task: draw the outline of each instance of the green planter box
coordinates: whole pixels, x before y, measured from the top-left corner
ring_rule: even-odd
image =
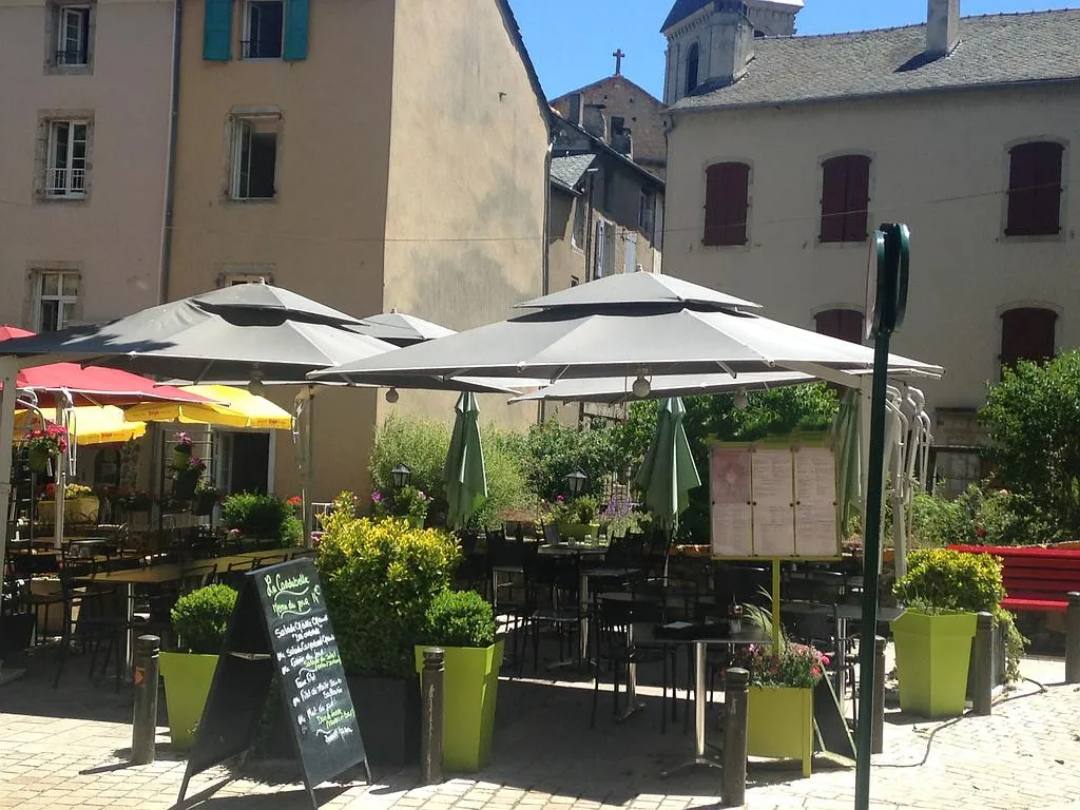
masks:
[[[584,542],[587,536],[591,536],[594,541],[598,540],[600,531],[600,523],[559,523],[558,526],[560,540],[566,542],[575,542],[579,543]]]
[[[219,655],[199,655],[161,651],[159,657],[160,670],[165,682],[165,695],[172,747],[176,750],[187,750],[193,746],[197,726],[201,719],[211,686]]]
[[[748,701],[748,732],[747,745],[748,755],[781,759],[801,759],[803,776],[810,777],[813,748],[813,690],[808,688],[751,686],[749,690]]]
[[[976,629],[976,614],[929,615],[920,611],[907,610],[891,624],[895,643],[901,708],[904,712],[928,718],[942,718],[959,716],[964,713],[971,645]]]
[[[474,773],[480,771],[490,758],[494,728],[499,670],[502,662],[504,642],[500,640],[488,648],[465,648],[445,647],[443,738],[443,766],[448,771]],[[429,647],[416,646],[415,651],[416,668],[419,673],[423,668],[423,651]]]

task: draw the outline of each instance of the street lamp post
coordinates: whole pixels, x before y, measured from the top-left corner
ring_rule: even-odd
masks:
[[[570,495],[576,497],[581,494],[587,481],[588,477],[582,470],[578,469],[566,475],[564,480],[566,481]]]
[[[400,489],[408,485],[411,479],[412,471],[408,466],[402,463],[392,469],[391,473],[394,485],[396,489]]]

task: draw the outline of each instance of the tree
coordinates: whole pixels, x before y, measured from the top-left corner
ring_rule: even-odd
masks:
[[[1023,497],[1033,509],[1058,522],[1061,530],[1076,538],[1080,529],[1080,351],[1074,350],[1062,354],[1045,364],[1023,361],[1005,370],[1001,382],[990,385],[986,404],[980,409],[979,418],[988,431],[987,457],[997,465],[996,474],[1001,485]]]

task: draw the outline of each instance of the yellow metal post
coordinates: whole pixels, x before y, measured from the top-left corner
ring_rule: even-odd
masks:
[[[774,650],[778,650],[780,645],[780,634],[781,630],[780,617],[780,593],[781,589],[780,562],[780,558],[774,558],[772,562],[772,637]]]

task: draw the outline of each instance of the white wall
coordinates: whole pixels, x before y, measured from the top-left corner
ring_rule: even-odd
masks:
[[[1053,89],[940,93],[908,98],[679,115],[670,134],[664,272],[762,303],[768,316],[813,329],[813,313],[833,306],[864,308],[867,244],[818,244],[822,158],[850,151],[872,155],[869,227],[888,221],[906,222],[912,230],[911,284],[907,322],[892,343],[896,352],[946,366],[946,379],[924,385],[932,406],[970,408],[981,405],[986,380],[997,379],[1001,310],[1019,304],[1051,306],[1059,311],[1057,347],[1080,346],[1080,261],[1075,242],[1080,206],[1069,197],[1080,170],[1073,153],[1080,140],[1080,85]],[[1061,237],[1004,238],[1009,147],[1016,141],[1039,138],[1066,139]],[[703,248],[704,167],[719,160],[742,160],[751,164],[748,248]]]

